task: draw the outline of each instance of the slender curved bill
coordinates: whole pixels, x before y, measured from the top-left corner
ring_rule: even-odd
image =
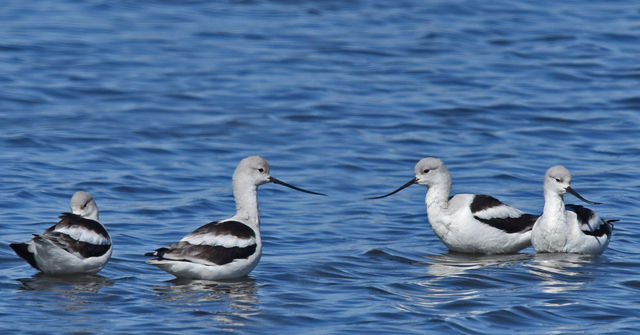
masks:
[[[569,187],[566,188],[566,191],[586,203],[593,205],[599,205],[602,203],[590,201],[586,199],[579,194],[569,186]]]
[[[378,199],[386,197],[394,194],[414,184],[416,184],[417,180],[415,177],[408,182],[397,189],[387,194],[381,196],[371,197],[366,199]]]
[[[277,184],[282,185],[295,190],[311,194],[327,196],[327,195],[322,193],[310,191],[291,185],[284,182],[273,177],[269,177],[269,182],[271,182]]]

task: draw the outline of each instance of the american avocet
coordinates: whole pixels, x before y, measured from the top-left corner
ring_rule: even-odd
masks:
[[[233,190],[237,212],[233,217],[201,226],[191,233],[183,237],[180,241],[146,254],[155,258],[146,261],[180,278],[215,280],[233,279],[245,276],[253,270],[260,259],[262,246],[259,227],[260,222],[259,217],[257,197],[257,187],[270,182],[282,185],[303,192],[321,195],[325,194],[308,191],[288,184],[270,176],[270,168],[268,162],[260,156],[250,156],[240,161],[233,175]]]
[[[543,213],[536,222],[532,231],[532,244],[536,252],[563,253],[601,254],[608,246],[613,229],[611,222],[618,220],[603,220],[593,211],[583,206],[564,204],[563,195],[569,193],[589,204],[600,204],[585,199],[570,187],[572,177],[569,171],[563,166],[555,166],[548,169],[546,173],[543,186],[545,203]]]
[[[525,213],[498,200],[488,195],[458,194],[450,198],[451,178],[449,171],[440,159],[430,157],[421,159],[415,166],[415,178],[394,191],[385,195],[372,198],[376,199],[392,195],[409,186],[415,184],[426,185],[428,188],[425,200],[429,223],[437,236],[452,251],[456,252],[486,254],[497,254],[514,253],[530,245],[531,228],[538,216]]]
[[[98,220],[99,213],[98,208],[93,198],[88,192],[78,191],[71,197],[70,205],[73,213],[62,213],[59,222],[45,231],[40,235],[35,234],[29,242],[9,244],[16,254],[26,260],[30,265],[46,274],[62,275],[69,274],[93,274],[102,269],[109,259],[112,252],[112,246],[111,239],[106,229]]]

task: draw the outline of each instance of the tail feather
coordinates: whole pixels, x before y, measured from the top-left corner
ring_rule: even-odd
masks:
[[[25,260],[33,267],[38,270],[41,270],[38,266],[35,259],[35,255],[31,252],[28,249],[29,245],[26,243],[14,243],[10,244],[10,246],[14,251],[17,255]]]

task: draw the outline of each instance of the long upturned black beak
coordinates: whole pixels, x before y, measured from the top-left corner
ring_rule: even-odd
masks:
[[[303,192],[312,194],[319,195],[327,196],[326,194],[310,191],[291,185],[277,179],[273,177],[269,177],[269,182],[270,182],[288,187],[295,190]]]
[[[415,177],[408,182],[397,189],[387,194],[381,196],[371,197],[366,199],[378,199],[386,197],[394,194],[412,185],[417,183],[417,179]]]
[[[593,205],[599,205],[602,203],[590,201],[586,199],[579,194],[569,186],[566,189],[566,191],[586,203]]]

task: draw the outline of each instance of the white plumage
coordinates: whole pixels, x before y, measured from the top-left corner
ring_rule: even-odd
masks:
[[[270,182],[282,185],[300,191],[315,194],[322,194],[304,190],[288,184],[270,176],[270,167],[266,160],[259,156],[249,156],[239,163],[233,175],[233,189],[237,212],[233,217],[204,225],[184,237],[180,241],[146,254],[154,258],[146,261],[180,278],[212,280],[221,280],[239,278],[247,275],[256,267],[261,256],[262,245],[259,227],[260,222],[259,217],[257,197],[257,187]]]
[[[46,274],[60,275],[73,274],[92,274],[101,270],[109,259],[112,252],[112,246],[111,239],[107,231],[98,220],[98,208],[93,198],[88,192],[78,191],[71,197],[70,205],[73,213],[63,213],[58,223],[39,235],[35,234],[31,240],[23,243],[15,243],[10,245],[17,255],[26,260],[30,265]]]
[[[599,204],[587,200],[570,187],[572,177],[569,171],[563,166],[555,166],[548,169],[546,173],[543,185],[545,202],[543,213],[534,225],[532,233],[532,244],[537,253],[563,253],[600,254],[606,249],[610,241],[613,229],[612,220],[606,221],[600,218],[594,211],[579,205],[564,205],[563,194],[570,193],[581,200],[591,204]]]
[[[514,253],[530,245],[531,229],[537,216],[525,213],[490,196],[469,194],[458,194],[450,198],[451,182],[451,177],[448,170],[441,160],[429,157],[421,160],[415,165],[415,178],[389,194],[372,198],[374,199],[389,196],[411,185],[416,184],[424,185],[428,187],[425,201],[429,223],[437,236],[451,251],[467,253],[490,254],[499,254]]]
[[[257,241],[255,237],[245,238],[241,238],[237,236],[230,234],[218,234],[210,232],[205,234],[188,234],[179,241],[189,243],[193,245],[200,245],[221,246],[227,248],[237,247],[242,248],[257,244]]]

